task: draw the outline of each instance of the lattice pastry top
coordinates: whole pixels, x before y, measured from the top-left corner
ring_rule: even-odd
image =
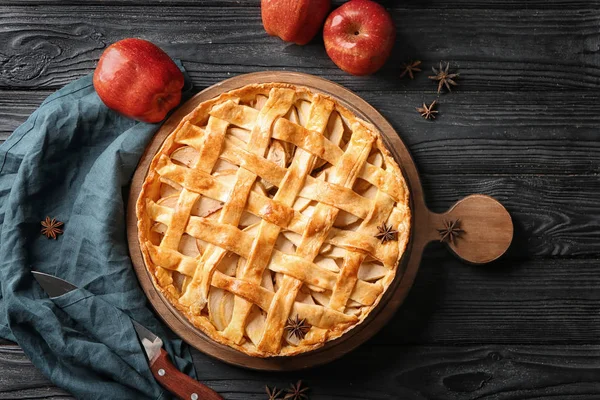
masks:
[[[167,138],[152,161],[137,203],[139,238],[144,260],[156,286],[189,321],[213,339],[253,356],[295,355],[321,346],[362,322],[379,301],[399,270],[398,265],[408,241],[410,225],[409,193],[400,169],[386,149],[379,133],[372,125],[358,118],[333,98],[291,84],[270,83],[251,85],[225,93],[196,107]]]

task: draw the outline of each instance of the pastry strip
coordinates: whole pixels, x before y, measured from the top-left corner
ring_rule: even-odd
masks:
[[[274,121],[288,111],[294,101],[295,91],[275,88],[270,91],[274,101],[268,101],[258,115],[251,114],[253,120],[248,121],[248,114],[243,111],[249,107],[243,107],[230,100],[219,106],[214,107],[209,114],[213,117],[227,121],[236,125],[238,120],[244,120],[244,127],[252,131],[248,147],[248,151],[264,157],[270,140],[270,128]],[[210,287],[211,277],[216,266],[225,254],[225,250],[210,245],[203,255],[197,272],[180,302],[190,305],[194,304],[198,305],[196,312],[206,303]],[[252,186],[256,178],[255,174],[243,168],[239,168],[236,174],[236,180],[220,215],[219,222],[237,226],[243,212]],[[199,299],[194,299],[195,290],[200,287]],[[277,100],[272,94],[277,94]],[[219,110],[226,110],[220,114]]]
[[[279,353],[284,326],[289,315],[298,292],[302,285],[302,281],[286,275],[280,288],[276,294],[269,310],[265,324],[265,332],[257,347],[259,350],[269,353]],[[353,133],[346,151],[335,166],[329,178],[332,183],[348,187],[352,186],[370,151],[373,138],[367,130],[358,128]],[[302,236],[302,241],[296,251],[297,255],[311,261],[316,257],[329,232],[338,213],[339,209],[320,203],[319,202]],[[313,120],[312,112],[306,132],[324,131],[323,121],[316,116]],[[309,157],[311,167],[314,159]]]
[[[270,257],[276,263],[276,253],[271,256],[275,242],[280,232],[280,225],[271,223],[263,219],[260,224],[256,238],[253,243],[245,268],[238,272],[238,276],[251,282],[259,282]],[[314,164],[313,156],[298,149],[294,157],[292,164],[281,181],[279,189],[274,197],[274,201],[285,206],[291,207],[304,184],[306,177],[310,172]],[[234,302],[233,319],[223,334],[238,344],[242,339],[247,317],[252,304],[241,298],[236,298]],[[334,106],[330,100],[320,99],[312,103],[311,110],[311,120],[318,120],[324,127]],[[292,292],[287,300],[291,303],[296,299]],[[259,344],[263,342],[266,331],[269,327],[267,318],[264,335]],[[304,268],[300,267],[295,270],[299,273],[303,272]],[[274,132],[276,129],[280,119],[275,124]],[[273,305],[271,304],[268,313]]]
[[[312,131],[285,119],[278,119],[272,138],[291,143],[325,160],[335,166],[344,152],[339,148],[317,131]],[[366,163],[363,167],[358,176],[387,193],[396,201],[404,200],[406,189],[397,176],[382,169]],[[229,102],[218,109],[212,109],[211,115],[223,118],[227,117],[232,124],[248,129],[251,125],[258,112],[253,108]]]

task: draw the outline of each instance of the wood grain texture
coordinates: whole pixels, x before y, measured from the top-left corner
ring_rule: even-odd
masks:
[[[17,127],[25,121],[28,117],[42,102],[52,92],[48,91],[36,91],[32,92],[14,91],[0,91],[0,141],[4,141]]]
[[[416,400],[437,399],[441,400],[508,399],[513,400],[557,398],[561,399],[594,399],[600,396],[599,367],[600,345],[581,346],[387,346],[367,344],[353,353],[329,365],[298,373],[271,374],[245,370],[223,364],[194,351],[194,362],[201,380],[217,390],[227,400],[266,400],[264,384],[284,388],[301,378],[310,388],[310,400],[392,400],[403,399]],[[63,391],[52,386],[25,358],[17,346],[1,346],[0,351],[0,370],[9,372],[0,379],[0,399],[28,398],[33,399],[70,399]],[[11,368],[16,362],[20,367],[17,374]]]
[[[481,399],[528,399],[554,396],[566,400],[570,396],[587,395],[590,400],[600,395],[600,383],[598,379],[600,346],[513,347],[493,346],[454,347],[420,346],[380,346],[367,344],[351,354],[331,364],[298,374],[290,373],[272,376],[235,369],[231,367],[215,368],[210,360],[195,356],[195,366],[206,380],[219,376],[229,376],[228,381],[221,381],[222,390],[216,382],[214,386],[228,399],[265,399],[264,383],[285,387],[301,378],[311,388],[310,400],[342,399],[347,400],[389,400],[408,399],[412,400]]]
[[[72,398],[68,393],[52,385],[36,367],[31,363],[27,357],[19,347],[15,345],[2,345],[0,349],[0,399],[42,399],[49,400],[68,399]]]
[[[600,10],[562,9],[559,16],[556,11],[524,8],[491,10],[471,9],[440,9],[433,13],[417,9],[393,9],[392,14],[398,29],[396,48],[387,66],[378,74],[368,77],[352,77],[337,68],[327,56],[319,39],[306,46],[290,45],[267,35],[262,27],[259,7],[236,7],[234,12],[227,8],[211,7],[202,8],[158,6],[141,8],[134,6],[69,6],[59,7],[41,5],[37,7],[0,7],[0,86],[20,88],[55,88],[92,71],[99,56],[106,45],[124,37],[135,36],[146,38],[163,47],[171,56],[182,59],[195,82],[201,86],[208,86],[237,74],[267,69],[294,70],[323,76],[345,85],[352,90],[383,91],[404,90],[434,93],[435,86],[427,77],[428,72],[422,73],[412,82],[398,80],[399,65],[409,58],[421,58],[427,71],[440,60],[452,61],[453,69],[461,72],[459,91],[525,91],[581,89],[598,89],[600,85],[600,61],[598,57]]]
[[[380,3],[389,9],[415,9],[426,10],[449,9],[512,9],[522,7],[525,3],[521,0],[498,0],[494,1],[484,0],[458,0],[450,2],[442,0],[430,0],[426,2],[419,0],[406,0],[400,3],[395,0],[379,0]],[[125,5],[141,7],[151,5],[186,6],[193,5],[200,7],[259,7],[259,0],[86,0],[85,5]],[[532,9],[551,10],[576,9],[593,9],[600,4],[599,0],[528,0],[525,8]],[[39,5],[40,0],[5,0],[3,4],[12,6],[27,5]],[[65,5],[82,5],[83,0],[44,0],[44,4]],[[333,7],[337,7],[348,0],[332,0]]]
[[[537,259],[516,261],[509,258],[502,258],[484,267],[468,266],[447,255],[441,244],[432,244],[426,252],[414,284],[405,302],[388,325],[373,340],[380,344],[440,343],[458,345],[467,343],[543,344],[600,343],[600,277],[598,273],[600,259]]]
[[[454,255],[466,263],[474,265],[481,265],[493,262],[505,254],[513,239],[514,229],[511,216],[503,205],[495,199],[489,196],[481,194],[472,194],[456,202],[448,211],[438,214],[429,212],[430,232],[429,241],[443,242]]]

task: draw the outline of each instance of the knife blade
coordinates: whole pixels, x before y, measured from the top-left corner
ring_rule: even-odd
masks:
[[[160,354],[160,351],[163,346],[163,343],[161,339],[142,325],[137,322],[132,320],[133,325],[138,337],[140,340],[148,358],[148,359],[151,366]]]
[[[221,396],[208,387],[184,374],[177,369],[169,359],[168,354],[163,348],[163,342],[159,337],[144,326],[133,320],[131,320],[137,335],[147,356],[151,370],[156,380],[164,387],[172,393],[182,399],[197,400],[223,400]],[[55,276],[40,272],[32,271],[33,276],[45,292],[49,295],[50,299],[58,297],[77,289],[77,286]]]
[[[36,271],[31,271],[37,281],[45,292],[48,294],[51,299],[55,298],[70,292],[78,288],[76,286],[66,281],[55,276],[40,272]]]
[[[42,272],[32,271],[35,278],[43,289],[51,298],[55,298],[77,289],[76,286],[62,279]],[[156,359],[160,353],[160,348],[162,348],[163,344],[162,340],[157,336],[142,325],[133,320],[131,320],[138,336],[151,363]]]

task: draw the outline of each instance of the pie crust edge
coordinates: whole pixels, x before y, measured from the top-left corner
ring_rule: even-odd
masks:
[[[157,152],[153,157],[144,180],[136,205],[136,211],[139,243],[144,263],[152,280],[154,286],[168,301],[175,308],[184,316],[186,320],[216,342],[228,346],[253,357],[293,356],[320,348],[326,343],[342,336],[363,322],[379,304],[382,298],[386,296],[389,287],[399,273],[401,262],[410,238],[412,218],[410,204],[410,193],[402,172],[395,160],[383,142],[381,134],[372,124],[359,118],[352,112],[345,107],[334,97],[317,92],[313,92],[308,88],[292,84],[272,82],[273,83],[250,84],[237,89],[225,92],[216,97],[200,103],[191,113],[187,114],[167,136]],[[200,116],[209,112],[214,105],[238,98],[245,98],[259,91],[264,91],[273,88],[287,88],[310,96],[317,95],[331,100],[335,105],[335,111],[352,123],[359,123],[368,129],[376,138],[374,144],[383,156],[386,166],[393,171],[399,185],[403,188],[404,196],[402,200],[405,210],[404,217],[398,225],[394,227],[398,230],[398,255],[393,272],[379,281],[384,288],[375,301],[371,306],[363,306],[364,310],[356,323],[329,330],[324,340],[313,344],[303,344],[299,346],[283,346],[279,354],[268,354],[235,343],[222,336],[208,318],[191,313],[188,307],[180,304],[176,293],[161,286],[155,277],[156,265],[152,262],[148,249],[145,244],[149,239],[149,233],[152,227],[152,220],[147,214],[145,201],[160,184],[156,184],[159,177],[156,168],[161,155],[170,155],[177,146],[174,133],[187,122],[198,121]]]

